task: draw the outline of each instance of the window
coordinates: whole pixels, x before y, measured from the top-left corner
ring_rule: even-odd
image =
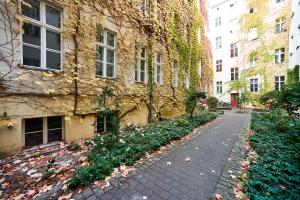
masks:
[[[107,133],[112,131],[113,126],[114,126],[112,122],[113,120],[113,116],[109,116],[97,115],[95,125],[96,123],[95,128],[96,128],[95,133],[98,134]]]
[[[255,67],[257,63],[257,58],[252,58],[250,61],[250,67]]]
[[[185,89],[189,89],[190,84],[189,75],[187,72],[185,75],[184,83]]]
[[[153,69],[154,71],[154,80],[156,84],[162,85],[163,83],[163,73],[161,65],[161,55],[158,53],[154,53]]]
[[[253,92],[258,92],[258,78],[252,78],[254,79],[250,79],[250,91]]]
[[[250,15],[252,13],[254,13],[254,8],[250,8],[249,11]]]
[[[216,88],[217,94],[222,94],[222,81],[218,81],[217,83],[216,81]]]
[[[285,60],[285,48],[281,48],[279,49],[275,49],[275,63],[279,64],[280,63],[284,62]]]
[[[151,5],[150,0],[142,0],[141,7],[140,9],[142,13],[146,16],[149,16],[151,11]]]
[[[216,38],[216,49],[220,49],[222,46],[221,36],[220,36]]]
[[[230,57],[237,57],[238,55],[238,50],[237,43],[232,43],[234,44],[230,44]]]
[[[115,35],[112,33],[106,30],[104,30],[98,27],[97,30],[97,38],[96,45],[97,49],[96,68],[96,75],[98,76],[110,78],[114,78],[115,76]]]
[[[221,25],[221,17],[219,17],[215,19],[215,25],[216,27]]]
[[[221,72],[222,70],[222,60],[216,60],[216,72]]]
[[[275,77],[275,90],[281,91],[283,87],[283,86],[285,83],[285,76],[279,76]]]
[[[231,68],[231,81],[235,81],[239,79],[239,75],[238,68]]]
[[[24,119],[24,124],[25,146],[32,146],[44,144],[57,141],[61,141],[63,137],[63,117],[61,116],[53,116],[55,117],[34,118]]]
[[[138,82],[145,82],[146,80],[146,69],[147,61],[146,63],[147,56],[146,58],[147,53],[146,48],[140,48],[138,52],[139,57],[138,58],[138,62],[135,69],[135,81]]]
[[[283,0],[276,0],[276,3],[279,3],[285,1]]]
[[[284,32],[286,31],[285,27],[286,21],[285,17],[281,17],[281,18],[276,19],[275,32],[275,33],[279,33]]]
[[[178,63],[177,61],[173,61],[172,68],[172,86],[174,87],[178,87],[178,75],[179,77],[178,72]]]
[[[61,11],[57,9],[50,6],[43,1],[29,0],[24,1],[32,6],[30,7],[22,5],[22,13],[26,20],[22,27],[24,31],[22,38],[23,65],[27,67],[33,67],[43,69],[57,70],[61,70],[62,53],[61,20]]]

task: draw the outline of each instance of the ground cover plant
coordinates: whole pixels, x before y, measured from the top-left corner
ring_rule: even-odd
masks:
[[[138,127],[129,126],[118,132],[109,134],[102,136],[97,136],[91,141],[92,148],[88,159],[91,165],[83,167],[77,168],[73,178],[68,183],[69,189],[74,189],[81,186],[85,186],[97,180],[101,180],[112,173],[115,168],[124,165],[132,165],[139,159],[147,153],[155,150],[162,146],[167,144],[173,140],[179,139],[190,132],[195,128],[208,122],[216,118],[219,114],[215,112],[201,112],[192,117],[186,116],[186,115],[170,120],[150,124],[150,125]]]
[[[257,154],[256,159],[251,160],[248,177],[248,182],[246,186],[247,196],[251,199],[267,200],[268,199],[300,199],[300,159],[299,155],[300,149],[300,130],[295,126],[287,112],[283,110],[277,109],[267,113],[254,113],[252,117],[251,128],[256,132],[248,138],[251,147]],[[296,123],[300,123],[299,119]]]

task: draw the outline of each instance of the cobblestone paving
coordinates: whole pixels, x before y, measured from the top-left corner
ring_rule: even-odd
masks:
[[[250,114],[238,114],[231,112],[225,112],[224,117],[201,133],[182,143],[173,147],[160,156],[147,160],[126,178],[119,178],[112,180],[111,185],[103,190],[95,187],[88,188],[83,192],[75,196],[74,199],[83,199],[94,200],[98,199],[105,200],[138,200],[142,199],[153,200],[165,200],[163,199],[178,200],[193,199],[202,200],[209,199],[215,191],[217,184],[223,176],[224,169],[227,159],[230,155],[235,144],[241,133],[241,131],[250,121]],[[189,162],[185,161],[189,157]]]

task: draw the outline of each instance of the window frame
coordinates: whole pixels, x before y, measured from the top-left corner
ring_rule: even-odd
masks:
[[[285,55],[286,53],[285,48],[277,48],[279,49],[275,49],[275,59],[274,57],[275,61],[275,64],[279,64],[284,63],[286,58],[285,59]],[[278,58],[280,58],[279,62],[278,59]]]
[[[216,49],[221,49],[222,47],[222,38],[223,37],[219,36],[217,37],[216,38]]]
[[[250,92],[254,93],[258,93],[259,91],[259,82],[258,78],[250,78],[250,82],[249,80],[250,84]]]
[[[216,60],[216,72],[222,72],[222,68],[223,62],[222,64],[222,59],[218,60]]]
[[[153,56],[153,67],[154,73],[153,72],[154,77],[154,80],[155,84],[159,85],[163,85],[163,77],[162,60],[162,54],[158,52],[155,52]],[[159,54],[160,58],[159,62],[157,61],[157,57]],[[159,80],[158,82],[158,75],[160,79]],[[159,66],[159,71],[158,69]]]
[[[217,17],[216,19],[215,17],[215,27],[221,26],[222,24],[221,17]]]
[[[136,83],[146,83],[147,81],[147,77],[148,79],[147,74],[148,76],[147,71],[147,67],[148,69],[147,62],[148,56],[147,52],[147,48],[145,47],[142,47],[138,48],[137,52],[138,56],[136,66],[135,65],[134,79]],[[144,79],[145,80],[141,81],[141,61],[144,61],[145,63]],[[144,48],[145,52],[145,57],[142,57],[141,55]],[[136,76],[137,73],[137,78]]]
[[[286,32],[286,17],[284,16],[282,17],[280,17],[275,20],[275,33],[277,34],[281,33]]]
[[[36,46],[37,45],[30,44],[23,42],[23,34],[21,34],[20,41],[21,45],[20,52],[21,63],[25,69],[41,70],[50,71],[56,71],[60,72],[64,70],[63,67],[64,58],[63,60],[64,55],[63,34],[62,36],[63,28],[63,8],[61,8],[43,1],[38,1],[39,3],[40,20],[38,20],[34,19],[22,14],[24,18],[26,23],[29,24],[40,27],[40,47]],[[23,46],[23,45],[37,49],[40,49],[40,67],[27,65],[24,65],[23,58],[24,58],[23,53],[24,53]],[[60,12],[60,27],[58,28],[49,24],[47,24],[46,19],[46,6],[48,6],[57,10]],[[47,30],[51,31],[52,32],[60,34],[60,51],[52,49],[48,49],[47,46],[47,42],[46,38]],[[55,69],[47,68],[47,51],[60,54],[60,69]]]
[[[222,83],[223,85],[222,81],[217,81],[216,84],[216,93],[218,94],[222,94],[223,92],[223,88],[222,85],[223,87]]]
[[[176,60],[175,59],[172,63],[172,85],[175,89],[176,88],[178,87],[179,77],[179,70],[178,61]]]
[[[22,146],[25,147],[26,147],[25,134],[29,134],[34,132],[30,132],[26,133],[25,130],[25,120],[27,119],[42,118],[43,128],[43,143],[41,145],[49,144],[48,139],[48,118],[53,117],[61,117],[62,121],[62,127],[60,128],[54,128],[57,129],[61,129],[62,131],[62,139],[61,141],[64,141],[65,139],[65,116],[63,115],[52,115],[48,116],[34,116],[26,117],[22,118]],[[39,146],[39,145],[35,145],[33,146],[28,146],[30,147]],[[60,142],[59,141],[55,141],[58,142]],[[55,129],[50,129],[53,130]],[[33,131],[36,132],[38,131]]]
[[[235,81],[239,80],[239,71],[238,67],[232,67],[234,68],[230,68],[231,72],[231,81]]]
[[[285,80],[286,82],[285,77],[286,76],[275,76],[275,90],[280,91],[281,91],[284,85],[285,85]]]
[[[97,74],[97,69],[96,72],[96,77],[100,78],[115,79],[116,77],[116,60],[117,38],[116,33],[110,30],[103,28],[100,27],[102,26],[98,26],[96,32],[96,55],[98,52],[98,47],[102,47],[103,49],[103,61],[97,59],[97,56],[96,59],[96,68],[98,62],[102,62],[103,70],[103,75],[101,75]],[[109,50],[114,51],[114,63],[111,63],[107,62],[107,51]],[[107,42],[107,37],[108,33],[112,34],[114,37],[114,47],[110,46]],[[113,77],[107,76],[107,64],[113,65]],[[97,34],[99,30],[103,32],[103,43],[97,41]]]
[[[238,57],[238,47],[237,43],[231,43],[230,46],[230,56],[231,58]]]

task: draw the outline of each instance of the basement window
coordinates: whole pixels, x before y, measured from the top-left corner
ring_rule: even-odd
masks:
[[[113,116],[105,116],[99,115],[97,116],[96,117],[95,127],[96,131],[95,129],[96,134],[100,134],[107,133],[111,132],[113,128],[113,124],[112,119],[113,121]]]
[[[24,119],[24,124],[25,146],[27,147],[34,146],[48,143],[58,141],[62,141],[63,137],[63,117],[61,116],[55,116],[51,117],[47,117],[33,118]]]

